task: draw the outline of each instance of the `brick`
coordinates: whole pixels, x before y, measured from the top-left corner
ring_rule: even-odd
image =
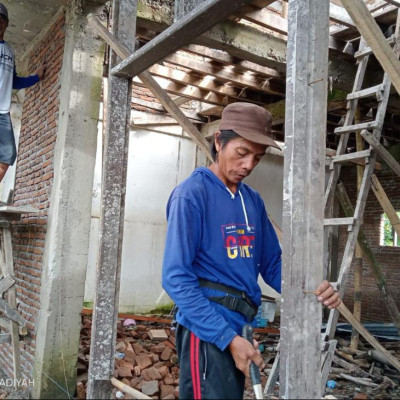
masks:
[[[126,345],[124,341],[118,341],[115,348],[117,352],[124,352],[126,348]]]
[[[174,378],[172,375],[173,374],[167,374],[164,378],[163,380],[165,385],[173,385],[175,379]]]
[[[161,378],[165,378],[170,372],[169,368],[167,366],[163,366],[158,369],[160,374],[163,377]]]
[[[358,394],[354,395],[353,399],[358,400],[366,400],[368,399],[368,395],[365,393],[356,393]]]
[[[152,365],[152,362],[150,358],[147,354],[142,353],[136,356],[136,362],[138,367],[142,370]]]
[[[176,349],[175,345],[174,345],[169,341],[163,341],[165,342],[161,343],[167,347],[172,348],[170,349],[174,350]]]
[[[155,346],[151,346],[150,351],[153,353],[160,354],[164,351],[165,347],[164,345],[153,345]]]
[[[131,387],[136,388],[137,388],[137,386],[141,381],[141,379],[137,377],[133,377],[131,380]]]
[[[162,378],[162,377],[158,369],[154,368],[150,368],[142,370],[142,377],[147,381],[157,380],[161,380]]]
[[[124,355],[124,360],[128,361],[134,364],[136,363],[136,353],[132,350],[125,350]]]
[[[148,396],[152,396],[158,394],[159,392],[159,387],[158,382],[157,380],[153,380],[148,382],[143,383],[142,389],[142,393]]]
[[[128,377],[132,378],[132,369],[128,367],[120,366],[118,368],[117,366],[118,376],[122,378],[124,377]]]
[[[153,363],[156,363],[160,361],[159,355],[157,354],[150,354],[150,358],[151,358]]]
[[[174,393],[175,387],[171,385],[167,385],[163,384],[161,386],[160,384],[161,394],[161,399],[163,399],[170,395],[173,395]]]
[[[167,400],[174,400],[175,398],[174,394],[172,393],[164,397],[162,397],[162,399]]]
[[[161,360],[165,361],[169,360],[171,356],[173,353],[172,349],[168,347],[167,346],[161,354],[160,357]]]
[[[145,352],[145,350],[143,346],[138,343],[133,343],[133,349],[137,355],[138,354]]]
[[[162,329],[156,329],[158,330],[153,329],[148,331],[148,333],[151,340],[164,340],[168,339],[167,333]]]

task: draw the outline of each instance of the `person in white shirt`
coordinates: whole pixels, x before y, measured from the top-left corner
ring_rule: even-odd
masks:
[[[0,3],[0,182],[2,181],[10,165],[14,164],[17,155],[14,135],[10,115],[11,100],[12,94],[12,89],[20,89],[29,87],[44,79],[45,75],[45,64],[37,70],[35,74],[27,77],[19,77],[16,72],[14,49],[4,39],[4,35],[9,23],[8,11],[4,4]]]

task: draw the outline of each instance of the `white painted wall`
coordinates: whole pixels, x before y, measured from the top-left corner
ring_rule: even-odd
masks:
[[[161,270],[166,229],[166,219],[165,210],[167,201],[173,188],[192,173],[196,165],[196,148],[191,140],[181,136],[181,128],[174,126],[155,128],[166,133],[141,130],[132,131],[130,137],[124,238],[122,262],[120,301],[120,312],[134,312],[149,311],[158,305],[167,304],[171,301],[161,288]],[[267,155],[246,182],[259,191],[263,196],[268,212],[280,226],[282,218],[283,157]],[[92,302],[94,297],[98,234],[99,230],[101,162],[97,160],[94,188],[91,236],[90,240],[88,274],[87,275],[85,301]],[[264,294],[274,296],[274,291],[262,284]],[[99,140],[98,154],[101,154],[101,140]]]

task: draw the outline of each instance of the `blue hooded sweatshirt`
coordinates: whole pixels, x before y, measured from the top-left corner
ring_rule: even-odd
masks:
[[[217,290],[199,286],[198,278],[200,278],[230,286],[245,292],[257,307],[261,302],[261,291],[257,281],[258,275],[261,274],[265,282],[279,292],[281,291],[281,249],[275,232],[268,218],[263,201],[258,193],[246,184],[239,182],[236,194],[232,193],[218,177],[209,169],[202,167],[195,170],[191,176],[174,189],[168,202],[167,209],[168,226],[163,265],[162,282],[164,288],[178,307],[177,322],[186,327],[202,340],[214,344],[223,351],[236,335],[241,335],[242,328],[247,322],[246,317],[208,299],[212,296],[222,296],[226,294]]]

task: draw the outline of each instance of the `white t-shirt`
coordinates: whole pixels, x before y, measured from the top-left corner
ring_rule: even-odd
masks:
[[[8,43],[4,41],[0,41],[0,114],[4,114],[10,112],[12,92],[13,78],[13,74],[15,62],[15,56],[14,51]]]

